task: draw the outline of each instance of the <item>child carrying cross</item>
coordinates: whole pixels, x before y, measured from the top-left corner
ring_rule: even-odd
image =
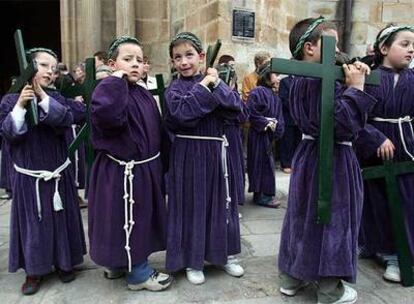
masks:
[[[361,172],[352,145],[359,130],[364,127],[367,113],[377,101],[373,97],[363,92],[365,76],[369,71],[369,67],[357,61],[354,65],[342,65],[345,73],[346,85],[336,83],[334,106],[334,135],[335,139],[333,163],[333,187],[331,203],[331,220],[329,224],[317,224],[317,203],[318,193],[317,173],[318,165],[318,138],[320,134],[320,110],[321,80],[295,76],[291,90],[291,110],[292,116],[303,134],[303,139],[296,150],[293,160],[293,173],[291,177],[287,211],[282,230],[278,265],[281,275],[281,293],[292,297],[309,282],[316,282],[318,287],[318,303],[355,303],[357,299],[357,292],[349,286],[343,285],[342,280],[354,283],[356,278],[357,264],[357,240],[363,197]],[[295,59],[311,62],[320,62],[321,52],[321,34],[327,34],[339,40],[335,25],[320,17],[316,19],[309,18],[301,21],[294,26],[289,37],[291,51]]]
[[[35,294],[39,290],[42,277],[50,272],[55,268],[62,282],[68,282],[75,279],[73,267],[83,262],[83,256],[86,252],[83,228],[78,203],[76,189],[73,176],[67,169],[70,163],[65,135],[76,118],[69,105],[74,101],[66,99],[57,92],[47,89],[52,81],[57,62],[57,56],[53,51],[43,48],[36,48],[28,51],[28,57],[37,62],[38,71],[33,79],[32,84],[25,86],[20,94],[7,94],[0,105],[0,121],[3,135],[10,147],[10,153],[16,172],[13,181],[13,200],[11,213],[9,267],[9,272],[15,272],[20,268],[24,269],[27,276],[22,288],[23,295]],[[35,126],[29,125],[25,119],[27,102],[38,102],[39,124]]]

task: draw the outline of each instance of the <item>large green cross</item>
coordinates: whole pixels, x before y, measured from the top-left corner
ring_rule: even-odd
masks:
[[[22,90],[24,86],[31,82],[33,78],[37,72],[37,65],[33,60],[28,64],[25,51],[21,30],[17,29],[14,35],[16,49],[19,66],[20,71],[20,75],[17,79],[16,83],[9,89],[8,93],[18,93]],[[26,107],[27,111],[26,115],[29,122],[33,126],[38,124],[38,106],[36,101],[30,101]]]
[[[165,113],[164,112],[165,102],[165,98],[164,94],[165,90],[165,85],[164,80],[162,74],[157,74],[155,75],[157,84],[157,88],[155,89],[150,90],[150,93],[154,96],[158,96],[159,98],[161,110],[161,114]]]
[[[221,40],[219,38],[213,46],[209,45],[207,49],[206,56],[206,67],[209,68],[213,67],[214,63],[216,59],[222,44]]]
[[[94,153],[92,145],[90,139],[90,103],[92,94],[94,89],[98,83],[95,76],[95,58],[87,58],[86,60],[85,69],[86,75],[84,83],[79,87],[77,87],[81,89],[78,91],[71,91],[71,94],[76,94],[72,96],[77,96],[82,95],[84,99],[87,109],[87,119],[85,123],[82,127],[77,136],[70,145],[68,151],[69,156],[73,157],[76,150],[78,149],[82,142],[86,141],[86,151],[87,173],[87,180],[89,180],[90,169],[91,169],[94,158]]]
[[[410,161],[400,162],[385,161],[383,165],[363,168],[362,173],[365,180],[374,179],[385,178],[387,198],[391,214],[391,219],[394,237],[397,250],[401,276],[403,286],[414,286],[413,267],[412,257],[409,246],[408,239],[405,227],[404,215],[403,214],[400,194],[396,177],[403,174],[414,173],[414,162]]]
[[[334,118],[335,80],[345,81],[345,76],[342,67],[335,65],[336,43],[335,38],[326,35],[322,35],[321,56],[321,63],[315,63],[289,60],[277,58],[272,58],[271,63],[271,71],[277,73],[317,78],[320,78],[322,82],[321,91],[321,121],[319,141],[319,156],[318,167],[319,173],[318,177],[319,181],[319,195],[317,209],[317,222],[323,224],[328,224],[330,221],[331,213],[330,209],[333,183],[333,159],[334,137]],[[366,77],[365,83],[378,85],[380,81],[379,73],[374,71],[370,75]]]

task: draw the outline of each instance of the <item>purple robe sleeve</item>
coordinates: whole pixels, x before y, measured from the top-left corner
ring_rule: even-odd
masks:
[[[367,114],[377,102],[374,97],[360,90],[353,88],[347,88],[340,97],[336,99],[334,111],[335,127],[335,138],[340,141],[349,140],[349,138],[356,138],[359,132],[365,127],[367,119]]]
[[[285,128],[285,124],[283,114],[283,110],[282,103],[279,97],[277,96],[275,96],[276,117],[277,121],[276,129],[274,133],[274,138],[276,139],[280,139],[283,135]]]
[[[267,104],[259,94],[257,94],[257,90],[253,90],[249,95],[247,103],[248,108],[249,112],[249,120],[253,128],[258,132],[265,132],[265,128],[269,122],[266,118],[264,112],[265,114],[268,110]]]
[[[101,81],[94,91],[91,104],[91,119],[93,124],[103,129],[113,129],[125,127],[127,124],[128,88],[127,82],[123,79],[114,76],[110,76]]]
[[[220,105],[218,100],[215,97],[208,89],[197,83],[193,86],[191,90],[186,92],[181,91],[178,86],[167,90],[166,95],[166,101],[167,111],[165,119],[168,126],[195,127],[200,120],[208,114],[212,112]],[[220,93],[216,93],[217,96]]]
[[[41,107],[38,107],[39,111],[39,121],[40,123],[54,127],[70,127],[73,122],[73,118],[71,110],[54,99],[53,97],[49,96],[49,109],[46,114]]]
[[[228,85],[223,82],[225,81],[220,81],[219,85],[215,88],[214,89],[212,93],[213,95],[219,103],[222,108],[234,111],[239,112],[241,112],[242,108],[242,101],[238,93],[231,89]]]
[[[74,124],[79,125],[83,125],[86,121],[87,116],[86,105],[82,102],[78,101],[74,99],[69,98],[65,100],[67,101],[66,102],[70,108],[73,116]]]
[[[0,106],[0,120],[2,132],[3,137],[10,142],[14,142],[22,139],[28,131],[28,127],[26,122],[18,131],[16,128],[16,126],[12,118],[11,113],[17,101],[19,94],[8,94],[3,97]]]

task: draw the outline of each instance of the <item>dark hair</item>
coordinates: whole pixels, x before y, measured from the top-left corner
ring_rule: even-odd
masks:
[[[123,44],[129,43],[138,45],[142,50],[142,45],[139,41],[139,40],[133,37],[125,35],[117,38],[110,44],[108,51],[108,55],[109,59],[116,60],[119,54],[119,47]]]
[[[106,64],[108,60],[108,54],[104,51],[98,51],[92,56],[97,57],[98,57],[99,60],[103,61],[104,64]]]
[[[292,54],[293,55],[298,43],[301,38],[312,24],[318,18],[308,18],[303,20],[302,20],[295,24],[295,25],[290,32],[289,37],[289,47]],[[321,37],[322,33],[326,30],[331,30],[329,29],[335,30],[337,29],[336,25],[332,22],[328,21],[324,21],[317,26],[310,34],[306,39],[305,42],[309,42],[315,45]],[[297,54],[294,58],[298,60],[303,60],[303,47]]]
[[[223,55],[219,58],[218,63],[219,64],[226,64],[230,62],[231,61],[235,61],[234,57],[230,55]]]
[[[271,88],[272,87],[270,78],[272,73],[270,67],[270,61],[267,61],[258,67],[258,73],[259,75],[257,83],[258,86],[262,86],[264,87]]]
[[[173,48],[179,45],[186,43],[190,43],[199,54],[203,51],[203,49],[202,44],[199,38],[194,34],[190,32],[181,32],[176,35],[171,42],[169,46],[169,50],[170,58],[173,58]]]

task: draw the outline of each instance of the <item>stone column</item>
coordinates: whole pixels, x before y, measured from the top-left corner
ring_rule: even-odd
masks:
[[[129,35],[135,37],[135,0],[116,0],[116,33],[117,37],[124,35]]]
[[[77,47],[77,32],[76,9],[76,4],[74,0],[60,0],[60,9],[61,31],[61,45],[62,55],[60,59],[63,63],[67,64],[70,69],[73,64],[78,60]]]
[[[80,60],[84,60],[86,57],[90,57],[97,51],[101,50],[101,0],[82,0],[81,3],[81,22],[80,27],[82,35],[81,43],[80,52],[81,57]]]

